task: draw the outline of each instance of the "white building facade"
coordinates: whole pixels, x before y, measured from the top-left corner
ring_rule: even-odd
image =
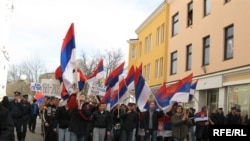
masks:
[[[2,97],[6,95],[7,76],[8,72],[8,67],[9,57],[8,52],[7,50],[9,45],[10,31],[11,15],[13,11],[14,7],[13,6],[13,0],[0,0],[0,99],[2,99]]]

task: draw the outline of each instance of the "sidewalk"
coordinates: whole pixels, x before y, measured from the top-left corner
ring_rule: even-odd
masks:
[[[27,129],[26,140],[24,141],[44,141],[43,136],[41,134],[41,119],[37,118],[37,121],[35,133],[30,132],[28,128],[27,126]],[[16,133],[16,129],[15,131],[15,139],[16,137],[15,141],[19,141],[17,139]]]

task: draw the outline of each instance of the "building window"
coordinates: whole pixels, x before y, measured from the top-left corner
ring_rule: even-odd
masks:
[[[177,73],[177,51],[176,51],[172,53],[171,54],[171,67],[170,74],[172,75]]]
[[[203,66],[208,65],[209,65],[209,57],[210,43],[210,36],[206,36],[208,37],[204,37],[203,40],[203,60],[202,64]]]
[[[143,67],[143,69],[142,73],[144,78],[146,79],[147,69],[145,64]]]
[[[219,92],[219,89],[210,89],[205,91],[207,91],[207,104],[211,107],[209,109],[209,113],[211,113],[215,111],[218,107]]]
[[[147,64],[147,65],[146,69],[147,67],[146,74],[146,80],[149,80],[150,76],[150,64]]]
[[[155,78],[159,78],[159,60],[158,58],[155,62]]]
[[[178,27],[179,29],[178,24],[179,18],[178,17],[178,13],[176,13],[172,18],[172,36],[176,36],[174,35],[178,34]]]
[[[156,43],[157,41],[157,46],[161,45],[160,44],[161,36],[161,28],[159,26],[157,29],[157,39]]]
[[[152,47],[152,35],[151,33],[148,37],[148,41],[149,47],[148,45],[149,49],[148,47],[148,53]]]
[[[146,37],[145,40],[145,48],[144,53],[146,54],[148,50],[147,51],[148,47],[148,37]]]
[[[187,72],[189,70],[191,70],[192,60],[192,44],[189,45],[185,48],[187,48],[186,51],[186,68]]]
[[[191,1],[188,5],[188,11],[187,15],[188,13],[187,18],[187,25],[188,27],[192,25],[193,23],[193,2]]]
[[[204,16],[206,16],[211,13],[211,0],[204,0]]]
[[[134,44],[132,47],[131,58],[134,59],[136,58],[136,46]]]
[[[163,75],[163,57],[161,57],[160,59],[160,63],[159,74],[161,78]]]
[[[140,41],[139,46],[139,55],[141,58],[142,52],[142,43]]]
[[[165,39],[165,24],[162,24],[161,27],[161,43],[163,43]]]
[[[237,108],[241,109],[242,114],[250,114],[250,103],[249,105],[250,97],[249,95],[250,91],[250,85],[248,84],[243,84],[241,85],[237,85],[229,86],[227,89],[227,109],[231,109],[230,108],[235,106]]]
[[[225,35],[224,48],[224,58],[225,60],[230,59],[234,58],[233,57],[233,52],[234,44],[233,46],[234,36],[234,27],[235,26],[231,25],[227,27],[226,27],[224,31]]]
[[[145,51],[144,52],[145,54],[149,52],[152,47],[152,34],[148,35],[145,39]]]

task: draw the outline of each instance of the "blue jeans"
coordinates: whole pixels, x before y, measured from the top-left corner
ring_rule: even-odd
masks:
[[[70,141],[87,141],[87,137],[85,136],[80,136],[73,132],[70,132]]]
[[[196,127],[192,126],[189,128],[189,131],[191,135],[191,141],[195,141],[195,129],[194,128]]]
[[[68,128],[62,129],[63,128],[58,128],[58,141],[70,141],[70,130],[69,132]]]
[[[184,139],[181,139],[173,138],[173,141],[184,141]]]
[[[133,130],[130,131],[122,130],[121,140],[124,141],[132,141],[133,131]]]
[[[145,132],[145,140],[148,141],[150,140],[150,135],[152,139],[151,140],[153,141],[157,141],[157,130],[149,129],[149,132]]]

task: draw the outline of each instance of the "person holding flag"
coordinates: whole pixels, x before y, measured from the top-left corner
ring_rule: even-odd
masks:
[[[188,135],[189,131],[188,126],[189,123],[188,114],[186,110],[187,109],[184,109],[181,105],[177,105],[177,107],[175,113],[171,116],[172,126],[172,136],[174,140],[175,141],[184,141],[184,138]]]
[[[150,101],[149,108],[150,109],[146,111],[144,121],[145,135],[146,141],[149,141],[151,135],[152,141],[156,141],[157,139],[158,122],[158,119],[162,117],[163,117],[164,114],[162,110],[158,111],[155,110],[155,101]]]
[[[203,106],[200,112],[197,112],[194,116],[196,127],[195,133],[196,139],[196,141],[208,141],[208,135],[209,135],[208,133],[209,129],[208,131],[209,120],[207,108],[206,106]]]

